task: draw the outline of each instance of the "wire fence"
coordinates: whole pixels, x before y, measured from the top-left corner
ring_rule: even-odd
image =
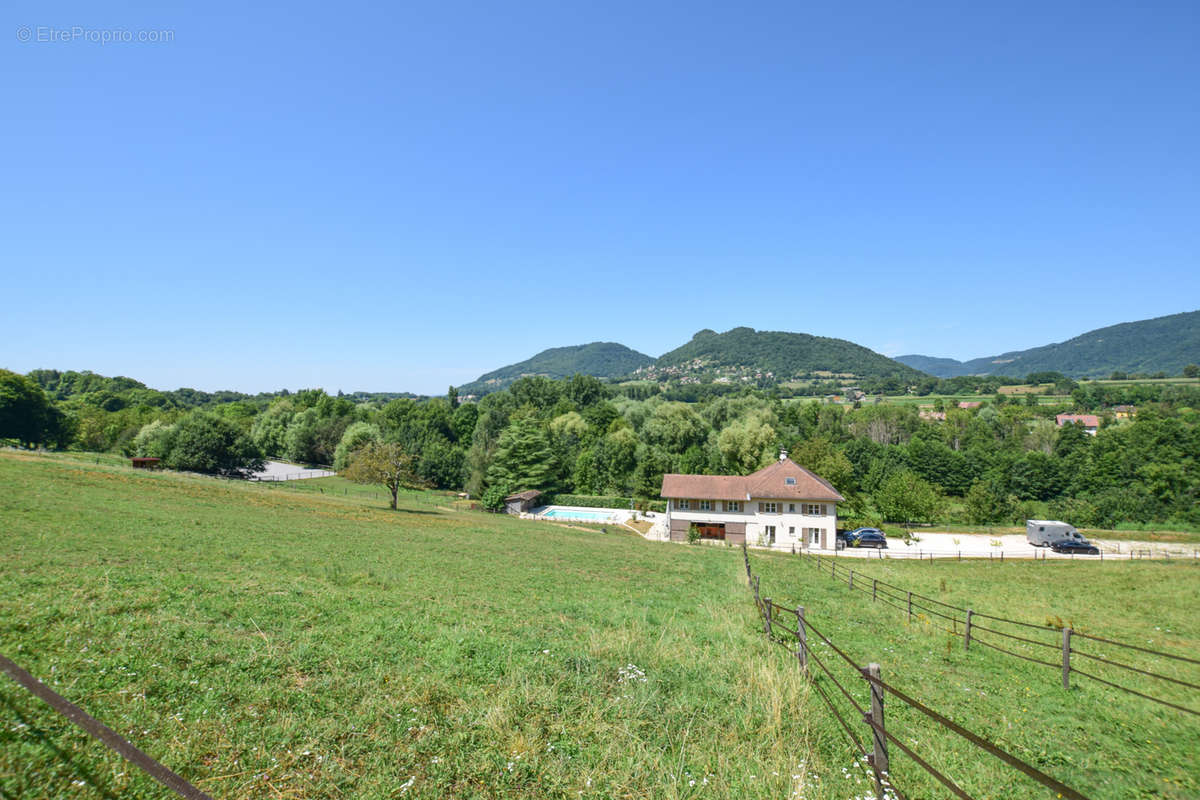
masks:
[[[1056,560],[1105,561],[1120,560],[1183,560],[1200,561],[1200,548],[1179,546],[1174,548],[1164,545],[1151,548],[1129,546],[1124,548],[1119,544],[1106,548],[1098,548],[1098,554],[1054,551],[1050,548],[1007,550],[1001,547],[994,547],[986,551],[956,548],[952,549],[928,549],[921,547],[908,547],[904,549],[856,547],[840,550],[841,558],[851,557],[870,560],[914,560],[921,561],[948,560],[987,560],[1001,563],[1014,560],[1033,561]]]
[[[277,482],[317,478],[334,477],[337,473],[331,471],[317,470],[308,470],[303,472],[280,474],[252,475],[246,479],[253,482]]]
[[[890,750],[893,746],[954,796],[963,800],[976,800],[959,783],[915,750],[917,740],[897,728],[894,718],[889,728],[884,712],[885,697],[891,697],[905,708],[1018,771],[1059,798],[1070,800],[1087,800],[1085,795],[989,740],[966,728],[883,679],[881,666],[876,663],[862,665],[815,625],[802,606],[787,608],[761,595],[761,578],[753,573],[747,548],[742,545],[746,573],[767,639],[786,649],[795,657],[814,690],[836,721],[856,755],[855,763],[865,770],[868,766],[876,785],[877,796],[886,800],[905,800],[906,795],[896,784],[895,771],[891,769]],[[864,703],[855,698],[851,680],[863,680],[870,699]],[[812,640],[827,649],[824,659],[812,645]],[[862,736],[856,734],[855,719],[867,727]]]
[[[947,633],[963,638],[965,650],[976,644],[1025,661],[1060,670],[1063,688],[1069,688],[1072,675],[1096,681],[1123,692],[1193,716],[1200,716],[1200,659],[1134,644],[1075,630],[1069,625],[1039,624],[992,615],[955,605],[899,587],[838,563],[836,559],[811,555],[804,560],[824,575],[826,571],[833,580],[846,583],[851,590],[869,594],[873,602],[882,602],[906,614],[910,622],[916,615],[928,621],[939,620]],[[1143,662],[1135,665],[1119,659],[1112,653],[1100,650],[1101,646],[1120,649],[1131,660],[1137,655]],[[1136,689],[1119,681],[1138,677],[1153,679]],[[1087,671],[1078,668],[1080,658],[1096,666]],[[986,620],[990,625],[980,624],[979,619]]]

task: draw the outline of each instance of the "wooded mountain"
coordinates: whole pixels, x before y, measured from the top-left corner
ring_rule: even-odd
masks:
[[[803,378],[838,376],[859,379],[896,378],[909,381],[928,377],[917,370],[852,342],[842,339],[813,336],[808,334],[772,331],[757,331],[748,327],[738,327],[721,334],[708,329],[698,331],[688,343],[661,356],[653,366],[640,371],[640,375],[662,379],[679,376],[699,377],[705,375],[733,380],[748,378],[776,383]]]
[[[483,394],[503,389],[521,377],[538,375],[553,378],[567,378],[577,373],[602,378],[620,377],[630,374],[639,368],[653,363],[655,359],[618,343],[608,342],[594,342],[589,344],[552,348],[543,351],[524,361],[497,369],[481,376],[475,381],[458,387],[460,394]]]
[[[1106,377],[1114,372],[1179,375],[1185,365],[1200,363],[1200,310],[1145,320],[1123,323],[1090,331],[1064,342],[962,362],[957,360],[917,355],[899,355],[896,360],[942,378],[964,375],[1001,375],[1021,377],[1034,372],[1056,371],[1073,378],[1087,377],[1094,378]]]

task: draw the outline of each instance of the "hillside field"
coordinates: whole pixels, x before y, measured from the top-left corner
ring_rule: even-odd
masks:
[[[461,510],[445,494],[407,493],[398,512],[388,512],[383,494],[338,480],[255,485],[170,473],[142,473],[106,459],[0,452],[0,651],[216,798],[485,797],[848,798],[869,795],[841,731],[786,652],[764,640],[738,549],[650,543],[631,533],[588,531]],[[1093,798],[1200,796],[1195,758],[1200,719],[1080,679],[1066,692],[1056,671],[974,646],[968,653],[930,618],[905,616],[830,579],[811,559],[750,551],[765,594],[786,605],[805,605],[812,621],[860,663],[881,662],[887,680]],[[1066,621],[1077,629],[1200,658],[1200,565],[1192,563],[927,563],[871,561],[863,572],[956,603],[1030,622]],[[0,797],[162,798],[162,789],[9,681],[0,677]],[[1049,796],[1007,767],[891,706],[888,725],[975,796],[1019,798]],[[912,798],[942,795],[905,756],[892,752],[894,781]],[[1196,673],[1136,659],[1133,663],[1196,682]],[[1165,697],[1196,707],[1194,691],[1154,688]],[[865,700],[865,684],[850,678],[850,690]]]

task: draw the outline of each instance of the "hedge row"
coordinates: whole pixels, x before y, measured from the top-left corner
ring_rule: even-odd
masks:
[[[601,496],[566,494],[544,496],[544,502],[549,505],[557,505],[602,508],[628,509],[630,505],[630,498],[617,496]],[[647,510],[659,512],[666,512],[666,501],[658,500],[635,500],[634,505],[638,510]]]

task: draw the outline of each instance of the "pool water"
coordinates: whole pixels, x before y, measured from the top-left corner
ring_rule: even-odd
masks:
[[[612,513],[599,511],[581,511],[573,510],[553,509],[542,513],[543,518],[560,519],[565,519],[581,521],[612,521]]]

